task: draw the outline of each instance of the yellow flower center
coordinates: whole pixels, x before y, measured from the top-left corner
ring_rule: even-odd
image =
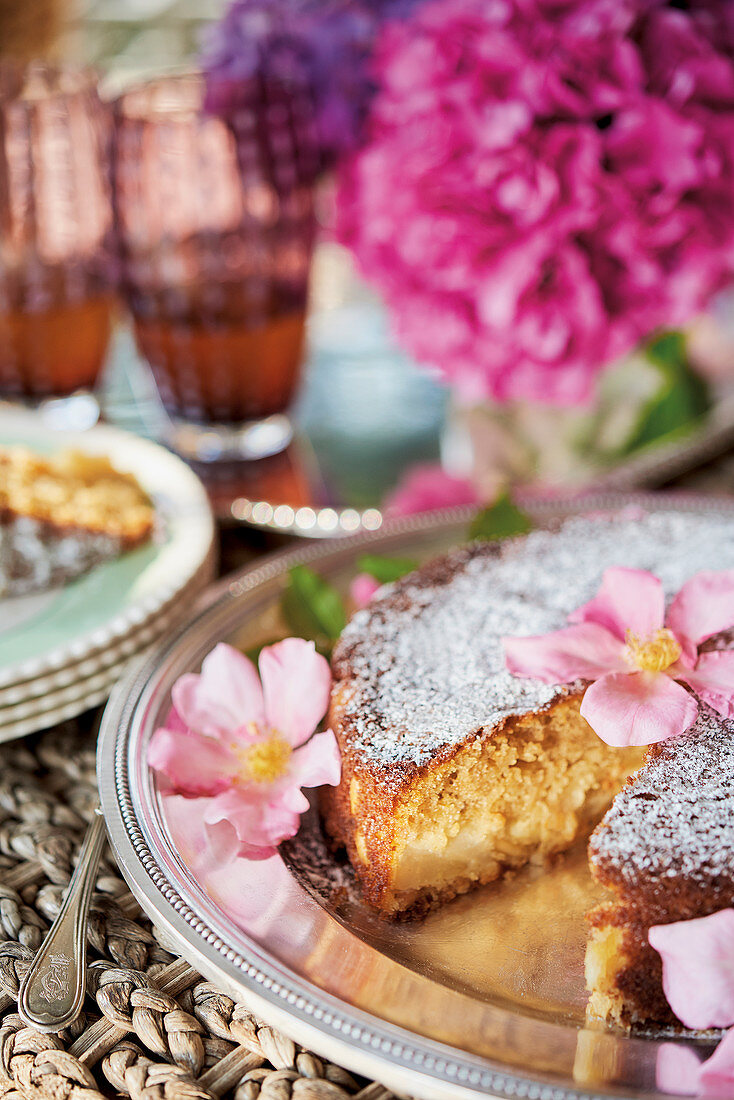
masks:
[[[258,783],[271,783],[282,776],[286,770],[292,749],[288,742],[273,732],[270,736],[255,744],[241,750],[244,773],[243,778]]]
[[[681,647],[672,632],[666,628],[661,628],[652,635],[643,639],[628,630],[626,636],[625,658],[629,664],[639,670],[652,672],[663,672],[673,665],[681,655]]]

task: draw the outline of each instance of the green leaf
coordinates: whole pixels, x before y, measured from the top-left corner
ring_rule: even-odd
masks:
[[[328,648],[328,643],[336,640],[346,624],[346,612],[341,596],[333,586],[308,567],[300,565],[289,570],[288,584],[281,597],[281,609],[289,629],[296,636],[316,641],[318,648]]]
[[[416,569],[419,565],[416,560],[408,558],[392,558],[375,555],[364,555],[358,559],[357,567],[359,572],[368,574],[381,584],[387,584],[397,580]]]
[[[667,332],[654,340],[647,349],[647,356],[660,374],[660,388],[642,408],[638,422],[629,439],[625,450],[629,453],[651,444],[673,439],[696,428],[711,406],[711,397],[707,383],[691,366],[688,359],[684,334],[679,332]]]
[[[468,537],[473,540],[493,541],[528,533],[532,529],[533,524],[529,516],[520,509],[512,502],[508,493],[504,491],[493,503],[476,514],[471,524]]]

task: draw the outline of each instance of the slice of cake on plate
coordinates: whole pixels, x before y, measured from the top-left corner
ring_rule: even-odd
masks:
[[[0,597],[40,591],[68,581],[146,541],[152,536],[155,515],[153,504],[132,475],[117,470],[106,457],[79,451],[65,451],[51,457],[42,457],[22,447],[0,447]]]

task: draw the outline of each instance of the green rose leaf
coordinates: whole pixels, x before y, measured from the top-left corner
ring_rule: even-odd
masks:
[[[368,574],[381,584],[390,584],[418,568],[418,561],[408,558],[393,558],[367,554],[359,558],[357,566],[359,572]]]
[[[289,570],[288,582],[281,598],[281,611],[292,635],[316,641],[318,649],[326,649],[338,638],[346,624],[346,611],[340,594],[333,586],[308,567],[300,565]]]
[[[470,540],[494,541],[525,534],[532,530],[533,524],[529,516],[514,504],[510,498],[509,494],[505,491],[490,505],[479,511],[475,516],[470,526],[469,535]]]
[[[672,331],[662,334],[647,347],[647,356],[660,375],[660,387],[642,408],[638,422],[625,448],[626,452],[632,452],[648,445],[677,437],[698,427],[702,419],[711,407],[711,397],[707,383],[689,364],[684,333]]]

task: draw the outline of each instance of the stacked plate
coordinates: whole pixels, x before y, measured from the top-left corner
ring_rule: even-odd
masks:
[[[157,445],[110,427],[98,427],[81,433],[54,431],[37,415],[0,404],[0,445],[22,444],[42,454],[70,447],[108,456],[117,467],[134,475],[156,505],[156,531],[150,543],[96,568],[69,585],[37,594],[0,601],[0,741],[54,725],[104,701],[132,658],[142,653],[185,617],[214,572],[214,525],[207,496],[199,480],[183,462]]]

